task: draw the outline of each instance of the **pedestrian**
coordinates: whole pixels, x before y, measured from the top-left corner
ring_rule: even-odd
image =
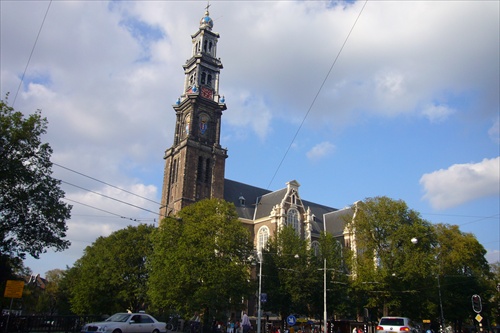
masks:
[[[243,312],[242,320],[241,325],[243,329],[243,333],[247,333],[249,332],[251,328],[251,324],[247,314],[245,313],[247,312]]]

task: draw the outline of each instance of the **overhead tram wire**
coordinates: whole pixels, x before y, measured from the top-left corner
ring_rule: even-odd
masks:
[[[87,204],[74,200],[70,199],[65,197],[64,200],[78,204],[84,206],[97,210],[101,211],[105,213],[119,217],[119,218],[133,221],[139,223],[145,220],[146,219],[139,219],[128,217],[105,210],[91,205]],[[153,222],[156,222],[155,218],[154,220],[153,218]]]
[[[298,135],[300,131],[316,101],[326,82],[336,63],[346,44],[364,9],[368,1],[366,0],[350,30],[343,43],[333,62],[324,79],[320,86],[309,107],[303,119],[284,154],[272,178],[267,187],[268,191],[276,176]]]
[[[17,97],[21,87],[24,80],[25,75],[29,66],[31,59],[37,44],[39,38],[46,19],[51,5],[52,4],[52,0],[50,0],[43,19],[41,24],[36,38],[30,54],[26,65],[20,81],[15,95],[12,103],[12,107],[14,107]]]
[[[151,202],[160,205],[162,204],[153,200],[134,193],[124,189],[108,183],[90,176],[84,174],[75,170],[69,168],[53,162],[52,164],[64,169],[82,176],[93,180],[101,183],[119,190],[135,196],[140,198]]]
[[[158,213],[142,207],[129,203],[119,199],[114,198],[98,192],[91,190],[85,188],[78,185],[73,184],[62,180],[60,180],[62,183],[81,189],[101,196],[114,201],[128,205],[132,207],[136,208],[158,215]]]

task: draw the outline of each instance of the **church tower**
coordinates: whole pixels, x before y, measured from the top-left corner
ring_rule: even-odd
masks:
[[[184,207],[197,201],[208,198],[224,198],[224,182],[225,160],[227,156],[227,150],[220,147],[221,116],[226,107],[224,100],[219,94],[219,81],[220,71],[223,67],[221,62],[216,53],[219,34],[212,31],[213,21],[209,16],[208,5],[204,16],[201,20],[199,30],[191,36],[192,40],[192,55],[183,66],[185,75],[183,93],[173,107],[176,114],[176,121],[173,145],[164,154],[165,164],[160,213],[160,219],[166,216],[174,215]]]

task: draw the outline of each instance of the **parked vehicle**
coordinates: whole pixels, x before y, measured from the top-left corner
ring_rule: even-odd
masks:
[[[418,333],[416,326],[412,321],[412,320],[406,317],[382,317],[376,329],[376,333],[398,333],[403,332]]]
[[[148,314],[144,313],[116,313],[102,322],[97,322],[85,324],[81,329],[81,333],[158,333],[166,333],[166,323],[157,321],[155,318]]]

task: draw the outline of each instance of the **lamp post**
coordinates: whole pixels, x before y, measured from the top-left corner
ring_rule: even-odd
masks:
[[[437,275],[438,292],[440,311],[440,332],[444,332],[444,315],[442,303],[441,289],[439,271]],[[413,244],[417,244],[418,243],[418,239],[415,237],[414,236],[411,240],[411,241]],[[440,263],[438,262],[439,263],[439,267],[441,267]]]
[[[261,333],[261,302],[262,294],[261,296],[262,280],[262,269],[263,257],[262,252],[258,251],[259,265],[259,282],[258,301],[258,314],[257,329],[257,333]]]
[[[334,268],[328,269],[327,268],[327,260],[325,257],[324,262],[324,267],[321,269],[317,269],[319,270],[323,270],[323,275],[324,279],[323,284],[323,305],[324,309],[323,314],[323,333],[327,333],[327,270],[335,270]]]
[[[324,269],[323,267],[324,275],[324,288],[323,295],[324,301],[323,299],[324,313],[323,311],[324,327],[323,329],[324,333],[328,332],[327,331],[327,272],[326,264],[327,266],[327,260],[325,257],[324,262]]]

